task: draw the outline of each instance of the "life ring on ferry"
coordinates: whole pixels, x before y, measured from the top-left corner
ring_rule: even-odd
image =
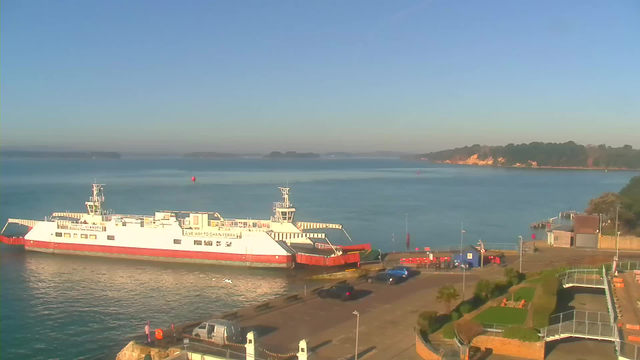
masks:
[[[158,340],[162,340],[163,338],[163,330],[161,329],[156,329],[155,332],[155,338]]]

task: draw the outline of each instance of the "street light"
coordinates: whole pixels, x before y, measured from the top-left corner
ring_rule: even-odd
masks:
[[[353,314],[356,315],[357,322],[356,323],[356,334],[355,347],[355,351],[354,360],[357,360],[358,358],[358,347],[359,329],[359,315],[360,315],[358,311],[353,311]]]
[[[463,276],[462,297],[462,301],[466,300],[465,299],[465,295],[466,275],[466,267],[464,263],[463,265],[463,236],[465,232],[463,228],[463,223],[461,223],[461,232],[460,253],[460,265],[462,266],[463,270]]]
[[[618,260],[619,259],[618,254],[619,256],[619,247],[618,249],[619,236],[620,232],[618,230],[618,220],[620,204],[618,204],[616,208],[616,221],[615,225],[616,239],[616,258],[614,259]]]
[[[523,244],[523,237],[521,236],[519,236],[520,242],[520,268],[519,272],[522,273],[522,262]]]

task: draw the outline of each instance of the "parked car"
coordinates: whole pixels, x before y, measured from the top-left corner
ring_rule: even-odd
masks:
[[[239,327],[232,322],[227,320],[215,319],[213,320],[205,321],[192,331],[192,336],[224,345],[230,343],[235,343],[237,344],[242,342],[242,334]]]
[[[367,278],[367,282],[372,283],[381,283],[391,285],[397,284],[400,282],[401,278],[392,274],[386,272],[382,272],[372,276],[371,276]]]
[[[339,299],[343,301],[349,300],[353,298],[355,290],[354,287],[346,284],[339,284],[330,287],[326,289],[322,289],[318,291],[318,296],[321,298],[330,298]]]
[[[391,274],[391,275],[401,277],[408,278],[409,276],[410,271],[408,267],[404,266],[396,266],[390,269],[387,269],[386,273]]]

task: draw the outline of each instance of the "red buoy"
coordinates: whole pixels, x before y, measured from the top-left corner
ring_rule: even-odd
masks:
[[[161,329],[156,329],[155,332],[155,336],[157,340],[162,340],[163,338],[163,330]]]
[[[192,176],[191,180],[192,182],[196,182],[196,177],[194,176]]]

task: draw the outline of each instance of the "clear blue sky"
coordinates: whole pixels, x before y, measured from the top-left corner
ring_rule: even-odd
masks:
[[[355,151],[390,150],[421,152],[477,143],[490,144],[537,141],[567,141],[640,146],[640,0],[510,1],[386,1],[239,1],[38,1],[4,0],[0,3],[1,145],[128,151],[260,151],[283,150],[314,151]]]

